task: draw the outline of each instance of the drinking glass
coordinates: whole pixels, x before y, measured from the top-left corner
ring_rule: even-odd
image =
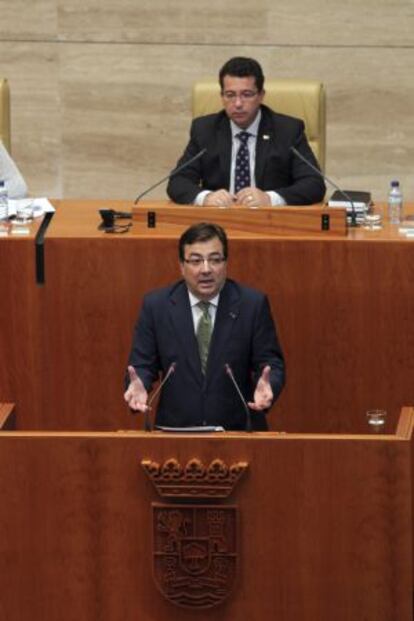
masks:
[[[375,231],[382,229],[382,214],[377,212],[378,213],[372,213],[368,212],[364,215],[363,228],[368,230]]]
[[[385,424],[387,413],[384,409],[371,409],[366,412],[368,423],[372,429],[377,431],[382,429]]]
[[[20,225],[25,225],[29,223],[33,220],[34,208],[33,199],[23,199],[18,201],[16,208],[16,217],[13,224]]]

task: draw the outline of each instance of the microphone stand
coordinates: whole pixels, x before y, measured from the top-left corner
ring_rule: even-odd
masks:
[[[290,148],[294,154],[298,157],[320,176],[342,194],[345,198],[351,205],[351,218],[350,227],[357,227],[358,225],[356,218],[356,212],[354,203],[351,197],[345,192],[334,182],[330,178],[325,175],[315,166],[305,158],[293,145]]]
[[[238,385],[231,368],[227,362],[225,365],[225,370],[232,382],[236,390],[245,409],[246,413],[246,432],[251,433],[252,431],[252,423],[251,414],[250,410]]]
[[[176,367],[176,362],[172,362],[168,369],[168,370],[164,378],[151,396],[146,407],[144,417],[144,431],[152,431],[152,427],[151,422],[149,417],[149,413],[151,409],[151,405],[169,378],[174,372]]]
[[[208,149],[204,148],[194,156],[190,159],[185,162],[171,172],[166,176],[146,190],[137,196],[134,202],[135,206],[141,198],[147,194],[167,180],[174,176],[179,172],[200,158]]]

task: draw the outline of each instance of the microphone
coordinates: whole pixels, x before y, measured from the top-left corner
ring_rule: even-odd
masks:
[[[170,365],[163,379],[154,392],[148,402],[145,412],[144,427],[145,431],[152,431],[151,423],[149,417],[149,412],[151,409],[151,405],[156,397],[160,392],[163,387],[170,377],[175,371],[177,363],[174,360]]]
[[[166,176],[146,190],[137,196],[134,202],[135,206],[141,198],[166,181],[188,166],[202,157],[207,150],[207,148],[203,148],[203,149],[190,159],[186,161],[172,171]]]
[[[351,205],[351,227],[357,227],[356,212],[354,203],[352,199],[347,192],[345,192],[334,182],[330,178],[325,175],[305,157],[292,145],[290,148],[290,150],[320,176],[323,180],[327,182],[337,190],[348,200]]]
[[[241,391],[235,378],[232,370],[229,364],[225,363],[224,367],[227,374],[230,378],[241,400],[246,412],[246,432],[252,432],[252,426],[251,413],[249,409],[246,401]]]

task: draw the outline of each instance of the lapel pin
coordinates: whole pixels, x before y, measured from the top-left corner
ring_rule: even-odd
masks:
[[[270,138],[270,136],[266,134],[265,134],[262,136],[263,140],[269,140]]]
[[[235,312],[230,312],[229,314],[232,319],[236,319],[237,315]]]

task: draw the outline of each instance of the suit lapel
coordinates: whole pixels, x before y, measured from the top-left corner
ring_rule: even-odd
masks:
[[[220,295],[210,347],[206,378],[202,375],[197,342],[195,335],[192,315],[187,288],[184,282],[180,282],[170,295],[169,308],[171,319],[175,332],[191,368],[200,384],[209,383],[216,373],[224,373],[224,365],[227,361],[225,358],[227,349],[226,344],[232,336],[234,326],[240,311],[240,294],[236,284],[227,280]]]
[[[273,125],[266,107],[262,106],[262,117],[259,126],[256,147],[256,156],[255,171],[256,187],[262,187],[265,170],[266,161],[268,160],[269,151],[275,138]]]
[[[234,326],[240,311],[240,294],[235,284],[231,281],[227,281],[220,295],[214,327],[210,346],[207,370],[207,384],[216,373],[224,373],[224,366],[227,360],[225,360],[227,348],[226,344],[232,336]]]
[[[223,173],[223,187],[228,189],[230,185],[231,152],[232,142],[230,123],[224,112],[219,120],[218,133],[218,146],[220,162],[220,169]]]
[[[201,372],[200,361],[197,342],[195,335],[192,315],[187,288],[184,282],[181,282],[174,290],[171,295],[169,301],[169,310],[173,326],[179,341],[187,359],[199,382],[203,383],[203,376]]]

